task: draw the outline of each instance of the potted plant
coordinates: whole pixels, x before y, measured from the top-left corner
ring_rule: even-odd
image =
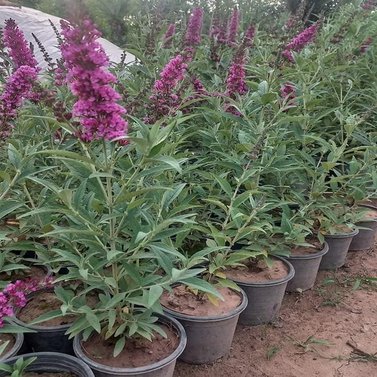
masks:
[[[358,220],[355,220],[355,224],[360,232],[353,238],[349,248],[349,250],[365,250],[373,247],[376,239],[377,229],[377,210],[371,209],[373,208],[355,206],[349,210],[357,213]]]
[[[94,375],[90,368],[82,361],[72,356],[50,352],[42,352],[38,353],[32,353],[10,358],[5,362],[0,365],[0,376],[4,376],[21,377],[25,374],[56,374],[63,373],[78,377],[94,377]]]

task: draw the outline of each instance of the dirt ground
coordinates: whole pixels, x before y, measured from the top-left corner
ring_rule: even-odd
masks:
[[[377,252],[369,251],[349,252],[347,264],[336,272],[320,272],[315,286],[312,290],[302,293],[286,294],[279,319],[273,324],[252,327],[238,326],[230,354],[211,365],[193,366],[178,362],[174,377],[345,377],[377,377],[377,282],[370,281],[366,278],[377,278]]]

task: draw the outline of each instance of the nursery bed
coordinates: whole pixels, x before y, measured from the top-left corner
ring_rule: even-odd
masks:
[[[230,354],[212,365],[200,366],[189,365],[179,362],[173,377],[346,377],[376,376],[377,371],[377,353],[374,359],[371,355],[377,352],[376,336],[377,337],[377,283],[369,284],[362,277],[377,277],[377,253],[370,250],[362,252],[350,252],[345,266],[337,272],[320,271],[315,287],[311,290],[303,293],[286,294],[279,319],[275,324],[250,327],[238,326]],[[357,282],[361,282],[360,286],[355,290]]]

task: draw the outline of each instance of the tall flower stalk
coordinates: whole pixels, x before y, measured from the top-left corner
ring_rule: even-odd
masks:
[[[8,50],[11,58],[14,65],[15,69],[17,69],[22,66],[28,66],[32,67],[37,68],[37,62],[28,44],[22,31],[18,27],[13,19],[8,19],[10,20],[6,20],[3,35],[4,43]]]
[[[111,87],[116,81],[115,76],[108,71],[109,60],[102,47],[97,40],[101,35],[90,20],[84,20],[82,25],[73,26],[63,20],[61,24],[64,43],[60,46],[68,73],[67,78],[72,92],[78,99],[73,108],[73,116],[80,118],[81,128],[76,132],[82,140],[87,142],[100,139],[111,140],[124,138],[127,133],[127,121],[122,117],[127,111],[117,103],[121,96]]]
[[[240,20],[240,14],[237,8],[234,8],[230,20],[229,19],[227,38],[227,42],[229,46],[233,46],[236,44]]]
[[[163,47],[166,48],[171,48],[173,42],[176,29],[176,25],[173,23],[169,25],[167,30],[164,36],[163,43]]]
[[[305,48],[309,44],[314,41],[318,31],[319,24],[315,23],[303,31],[291,40],[287,45],[284,50],[282,54],[285,58],[291,62],[294,62],[293,52],[299,52]]]
[[[188,22],[187,30],[185,36],[185,46],[188,47],[193,47],[199,45],[201,41],[201,34],[203,22],[203,15],[204,13],[202,8],[196,7],[198,8],[194,8]]]

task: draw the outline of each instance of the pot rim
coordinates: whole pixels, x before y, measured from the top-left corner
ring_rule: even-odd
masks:
[[[355,236],[359,233],[359,229],[355,228],[352,232],[348,233],[341,233],[330,235],[332,234],[325,234],[324,237],[327,238],[333,238],[338,239],[347,238],[351,238]]]
[[[240,294],[242,299],[240,304],[229,312],[228,313],[216,316],[195,316],[182,313],[163,306],[163,310],[170,315],[173,316],[179,320],[184,320],[194,322],[216,322],[230,319],[238,315],[243,311],[244,311],[248,304],[248,298],[245,292],[240,287],[240,291],[234,291]]]
[[[75,336],[73,340],[73,347],[75,355],[84,362],[91,368],[97,371],[115,375],[113,376],[124,375],[124,376],[131,375],[142,375],[162,368],[170,364],[180,356],[186,347],[187,339],[186,333],[183,327],[176,319],[164,314],[157,314],[161,322],[165,323],[169,323],[173,325],[177,331],[177,332],[180,337],[179,343],[176,349],[167,357],[157,362],[144,366],[132,368],[123,368],[113,367],[98,363],[87,356],[82,350],[81,343],[82,333]]]
[[[18,353],[22,346],[24,341],[24,337],[23,333],[16,333],[14,334],[9,334],[11,335],[15,338],[15,342],[11,349],[9,351],[2,355],[0,355],[0,362],[4,362],[13,357]]]
[[[271,280],[260,282],[247,282],[241,281],[234,279],[230,279],[242,287],[242,286],[249,287],[257,287],[261,288],[263,287],[267,287],[284,284],[285,283],[289,281],[294,277],[295,273],[295,271],[293,265],[287,260],[282,257],[274,255],[270,256],[281,261],[287,265],[289,269],[288,274],[284,277],[279,279]]]
[[[329,246],[327,242],[325,241],[324,241],[322,249],[315,253],[302,255],[291,255],[286,257],[286,258],[288,261],[293,260],[309,260],[316,259],[325,255],[329,250]]]
[[[16,362],[20,357],[24,358],[37,357],[37,360],[26,369],[30,369],[31,372],[37,370],[32,366],[39,363],[41,364],[49,362],[55,364],[56,360],[69,360],[70,364],[75,364],[80,367],[87,377],[94,377],[94,373],[86,363],[78,358],[68,354],[53,352],[31,352],[33,353],[28,353],[16,356],[4,361],[6,364]],[[67,366],[61,365],[63,371],[67,371]]]

